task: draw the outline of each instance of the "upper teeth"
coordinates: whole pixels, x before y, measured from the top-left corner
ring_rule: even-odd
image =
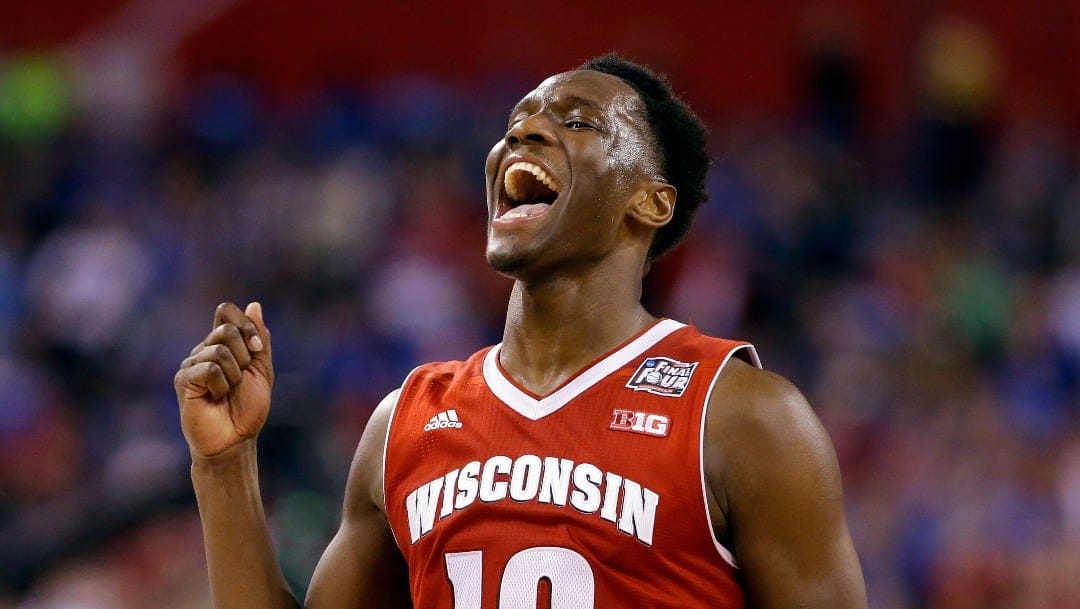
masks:
[[[525,171],[531,173],[538,180],[552,190],[558,193],[558,187],[556,182],[538,165],[528,162],[519,161],[512,164],[508,167],[504,175],[504,187],[508,195],[515,200],[520,200],[524,195],[519,188],[518,181],[510,178],[514,173],[520,171]]]

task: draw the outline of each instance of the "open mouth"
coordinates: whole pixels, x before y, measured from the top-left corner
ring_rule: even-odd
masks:
[[[511,220],[542,215],[552,206],[558,197],[560,186],[544,169],[534,163],[519,161],[512,164],[506,169],[503,180],[503,188],[499,203],[499,212],[496,217],[500,220]]]

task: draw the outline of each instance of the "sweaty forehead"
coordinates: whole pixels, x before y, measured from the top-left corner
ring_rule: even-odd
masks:
[[[544,106],[570,102],[575,102],[580,105],[592,105],[605,112],[636,114],[643,110],[643,104],[637,92],[628,84],[616,76],[592,70],[575,70],[554,75],[543,81],[516,105],[515,109],[531,106]]]

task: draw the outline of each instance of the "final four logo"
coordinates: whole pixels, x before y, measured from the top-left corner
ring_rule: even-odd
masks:
[[[658,395],[670,397],[680,397],[686,389],[699,362],[686,363],[663,357],[651,357],[646,359],[628,381],[626,387],[638,391],[644,391]]]

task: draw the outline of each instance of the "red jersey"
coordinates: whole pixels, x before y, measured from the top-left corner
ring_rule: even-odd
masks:
[[[466,361],[423,365],[404,382],[388,431],[384,467],[386,512],[397,543],[408,563],[413,605],[425,609],[537,609],[744,607],[744,595],[736,581],[733,555],[715,539],[706,504],[702,449],[705,407],[719,371],[739,349],[757,366],[757,356],[750,344],[707,337],[677,321],[662,319],[583,369],[546,397],[537,396],[520,386],[499,365],[499,345],[479,351]]]

